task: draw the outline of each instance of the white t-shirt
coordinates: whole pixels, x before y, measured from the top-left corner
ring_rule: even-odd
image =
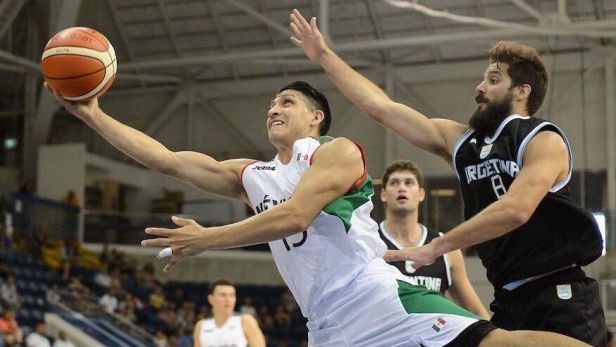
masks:
[[[65,341],[57,339],[53,344],[52,347],[76,347],[74,346],[76,345],[69,341]]]
[[[99,305],[101,305],[107,313],[112,314],[114,313],[118,306],[118,301],[116,297],[112,295],[106,294],[99,299]]]
[[[32,332],[27,336],[25,341],[27,347],[52,347],[48,338],[36,332]]]

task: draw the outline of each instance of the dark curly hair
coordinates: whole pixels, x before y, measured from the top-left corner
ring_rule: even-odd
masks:
[[[540,57],[534,48],[522,44],[514,41],[500,41],[492,46],[488,52],[491,63],[505,63],[509,65],[507,73],[512,79],[512,87],[527,84],[531,87],[531,92],[528,99],[527,106],[529,115],[535,114],[542,104],[548,89],[548,73]]]

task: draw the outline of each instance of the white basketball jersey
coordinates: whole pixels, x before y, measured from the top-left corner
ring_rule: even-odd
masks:
[[[243,328],[240,315],[232,315],[222,326],[217,327],[213,318],[203,319],[201,324],[199,337],[200,339],[201,347],[246,347],[248,343]]]
[[[323,309],[324,301],[338,293],[373,259],[384,255],[386,248],[378,233],[378,225],[369,217],[373,206],[371,200],[374,191],[370,177],[366,175],[343,196],[328,204],[319,214],[306,231],[269,243],[275,261],[281,275],[292,292],[304,315],[313,320]],[[256,162],[245,166],[242,175],[242,181],[254,211],[259,213],[291,198],[293,192],[303,175],[310,167],[313,154],[323,142],[330,140],[330,137],[321,137],[321,141],[313,138],[306,138],[298,140],[294,143],[292,160],[286,165],[279,161],[278,156],[269,162]]]

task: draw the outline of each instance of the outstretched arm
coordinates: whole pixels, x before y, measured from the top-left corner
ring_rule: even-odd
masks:
[[[278,240],[306,230],[323,208],[337,198],[344,195],[363,174],[365,169],[360,150],[353,142],[344,138],[338,138],[324,144],[314,153],[311,167],[307,170],[294,190],[291,198],[257,215],[236,223],[219,227],[205,228],[199,225],[195,221],[173,217],[174,223],[178,225],[178,229],[147,228],[146,233],[161,237],[142,241],[142,246],[171,247],[173,257],[163,271],[168,271],[185,257],[196,255],[209,249],[225,249]]]
[[[309,22],[296,10],[290,15],[291,21],[291,27],[296,36],[290,38],[294,44],[303,50],[310,59],[320,64],[335,86],[351,101],[370,118],[376,121],[400,136],[409,143],[423,150],[436,154],[451,163],[451,152],[456,141],[467,127],[459,123],[444,119],[429,119],[419,112],[405,105],[393,101],[376,85],[354,70],[332,51],[327,45],[318,28],[314,16]]]
[[[190,151],[172,152],[162,144],[142,132],[123,124],[106,114],[99,106],[96,98],[86,102],[72,102],[64,99],[46,85],[48,91],[71,113],[80,119],[104,138],[112,145],[130,157],[155,171],[172,176],[191,184],[197,188],[212,193],[241,199],[245,199],[245,193],[240,183],[240,174],[243,167],[252,161],[245,159],[231,160],[220,162],[205,154]]]
[[[526,223],[530,218],[551,187],[561,180],[567,175],[569,168],[569,160],[568,151],[563,139],[559,134],[551,131],[543,131],[534,136],[527,146],[523,158],[524,164],[503,198],[491,204],[467,221],[458,225],[441,237],[436,238],[425,246],[405,249],[387,253],[388,261],[411,260],[415,268],[431,264],[438,256],[456,249],[469,247],[504,235],[516,229]]]

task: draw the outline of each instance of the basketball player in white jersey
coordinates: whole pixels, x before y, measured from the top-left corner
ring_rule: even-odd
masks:
[[[379,232],[389,249],[400,249],[421,246],[430,242],[441,235],[438,231],[430,230],[424,225],[419,222],[419,205],[425,198],[424,182],[422,173],[416,164],[407,160],[396,160],[388,165],[382,177],[381,200],[385,205],[386,219],[379,224]],[[490,319],[490,315],[476,293],[468,278],[463,253],[459,250],[455,250],[437,258],[433,264],[416,269],[412,268],[412,262],[408,261],[389,262],[412,280],[414,284],[425,285],[428,289],[438,291],[447,296],[464,308],[484,319]]]
[[[142,241],[142,246],[165,247],[160,255],[170,254],[171,259],[163,271],[168,271],[184,258],[212,249],[224,249],[268,242],[278,269],[307,319],[309,346],[342,347],[499,346],[587,346],[573,339],[550,333],[523,331],[512,332],[499,329],[424,287],[412,285],[397,269],[384,261],[386,246],[379,237],[377,224],[371,218],[373,188],[371,178],[367,175],[362,147],[348,139],[325,137],[332,120],[327,98],[307,82],[293,82],[277,91],[264,118],[269,140],[277,150],[277,155],[270,161],[243,159],[220,161],[199,152],[172,152],[160,143],[141,132],[116,121],[101,110],[96,99],[83,103],[69,102],[54,94],[57,100],[116,147],[134,159],[155,170],[180,179],[203,191],[240,199],[250,205],[257,214],[240,222],[222,226],[206,228],[189,219],[171,217],[178,229],[147,228],[146,233],[160,237]]]
[[[212,308],[212,317],[200,320],[195,326],[193,335],[194,347],[266,347],[265,338],[256,319],[252,315],[246,314],[239,315],[234,312],[236,301],[236,291],[233,283],[225,279],[220,279],[211,283],[208,289],[208,294],[207,299]]]

